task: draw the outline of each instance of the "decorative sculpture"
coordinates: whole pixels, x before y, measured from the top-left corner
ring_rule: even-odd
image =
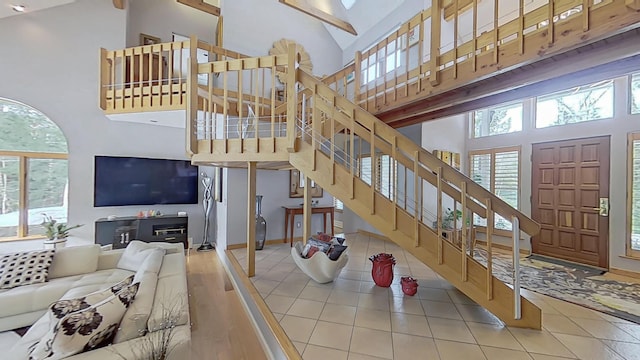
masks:
[[[262,195],[256,195],[256,216],[255,220],[256,244],[256,250],[262,250],[264,246],[266,238],[266,225],[267,227],[266,221],[262,215],[262,205],[261,205],[263,197]]]
[[[380,253],[376,255],[372,255],[369,259],[373,263],[372,270],[372,277],[376,285],[382,287],[389,287],[393,280],[393,268],[396,262],[392,254]]]
[[[209,239],[210,219],[210,214],[213,206],[212,195],[212,179],[205,173],[201,173],[203,188],[203,204],[205,217],[204,228],[204,234],[202,244],[198,247],[197,251],[210,251],[214,249],[214,246],[210,243]]]

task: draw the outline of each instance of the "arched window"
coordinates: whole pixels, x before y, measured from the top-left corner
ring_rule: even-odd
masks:
[[[68,150],[66,138],[59,127],[41,112],[24,104],[6,99],[0,98],[0,239],[18,239],[43,237],[44,231],[41,225],[44,213],[61,222],[67,222],[67,204],[68,182],[67,158]]]

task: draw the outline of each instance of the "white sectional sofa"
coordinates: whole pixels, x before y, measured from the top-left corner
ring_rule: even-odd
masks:
[[[0,291],[0,331],[6,331],[31,325],[29,330],[8,352],[4,349],[2,358],[21,360],[29,358],[28,349],[40,340],[53,326],[49,316],[43,316],[53,302],[62,299],[73,299],[109,287],[134,274],[140,285],[134,301],[127,309],[116,335],[113,345],[68,357],[70,359],[136,359],[151,339],[169,325],[174,325],[171,359],[189,359],[191,337],[187,289],[185,256],[182,244],[153,243],[153,247],[160,247],[166,251],[163,256],[161,251],[155,264],[141,264],[142,270],[134,271],[117,268],[125,249],[102,251],[99,245],[80,246],[57,249],[50,267],[47,282],[22,286]],[[170,310],[174,324],[168,324],[166,313]]]

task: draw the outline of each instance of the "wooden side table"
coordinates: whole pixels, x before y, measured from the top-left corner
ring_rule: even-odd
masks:
[[[295,215],[303,215],[303,206],[283,206],[285,213],[284,227],[285,231],[285,237],[284,239],[286,243],[289,236],[289,231],[291,235],[289,241],[291,246],[293,246],[293,237],[294,231]],[[327,214],[330,215],[330,229],[331,235],[334,235],[334,214],[335,208],[332,206],[314,206],[311,208],[312,214],[323,214],[323,231],[327,234],[327,220],[326,218]],[[288,220],[291,218],[291,221]]]

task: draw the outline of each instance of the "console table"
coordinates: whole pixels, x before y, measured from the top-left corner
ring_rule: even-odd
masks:
[[[188,248],[187,232],[188,226],[188,217],[184,216],[166,215],[144,218],[132,217],[118,217],[114,219],[101,218],[95,221],[95,235],[96,243],[103,245],[113,245],[113,249],[125,248],[131,240],[140,240],[146,242],[160,242],[183,243],[185,249]]]
[[[289,237],[289,230],[291,234],[290,239],[290,243],[292,247],[293,241],[294,227],[295,219],[295,215],[303,215],[303,206],[283,206],[285,213],[285,219],[284,223],[285,229],[285,243]],[[330,229],[331,235],[334,235],[334,206],[312,206],[311,209],[312,214],[323,214],[323,230],[326,234],[327,223],[326,218],[327,214],[330,215],[331,222],[330,225]],[[288,221],[291,216],[291,222]]]

